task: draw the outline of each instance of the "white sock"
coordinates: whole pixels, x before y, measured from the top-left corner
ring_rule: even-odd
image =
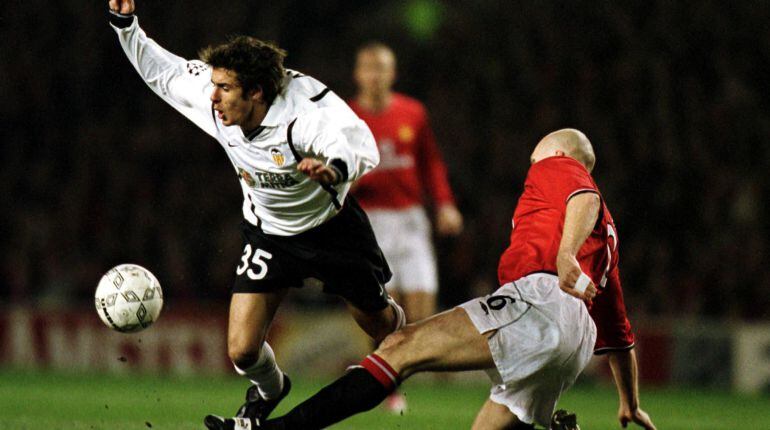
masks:
[[[396,325],[393,331],[397,331],[407,324],[405,313],[402,307],[394,300],[390,297],[388,297],[388,301],[390,305],[394,310],[396,315]]]
[[[283,373],[278,366],[276,362],[273,350],[267,342],[264,342],[258,359],[256,363],[247,369],[241,369],[237,366],[234,366],[237,373],[248,378],[256,385],[261,397],[267,400],[278,397],[283,389]]]

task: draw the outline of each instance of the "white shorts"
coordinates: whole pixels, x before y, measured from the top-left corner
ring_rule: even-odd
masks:
[[[487,372],[496,385],[492,387],[490,399],[494,402],[505,406],[523,422],[549,427],[552,413],[561,394],[572,385],[591,358],[596,338],[596,328],[583,302],[563,292],[558,285],[558,277],[550,274],[539,273],[530,275],[501,287],[492,294],[469,301],[459,306],[465,310],[480,333],[498,330],[487,340],[496,366]]]
[[[394,275],[387,285],[388,288],[400,293],[421,292],[436,293],[438,285],[437,278],[436,260],[431,237],[431,224],[422,207],[417,206],[399,210],[366,210],[378,242]]]

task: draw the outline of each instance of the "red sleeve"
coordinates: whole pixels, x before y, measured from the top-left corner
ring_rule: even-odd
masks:
[[[534,183],[537,183],[540,190],[547,199],[557,205],[566,205],[569,198],[582,192],[599,192],[589,173],[582,164],[573,158],[562,156],[545,158],[534,164],[530,170],[530,175],[533,175]]]
[[[589,312],[597,327],[597,338],[594,350],[595,355],[602,354],[614,350],[626,350],[634,347],[635,339],[630,323],[627,317],[620,280],[618,267],[617,266],[609,272],[606,286],[593,301]]]
[[[441,155],[436,144],[435,137],[429,123],[427,116],[423,109],[422,116],[421,126],[418,133],[418,150],[417,154],[418,158],[417,162],[424,189],[428,192],[433,202],[437,207],[446,204],[454,204],[454,197],[448,179],[447,170]]]

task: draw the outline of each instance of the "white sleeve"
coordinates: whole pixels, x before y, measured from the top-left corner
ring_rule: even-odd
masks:
[[[294,140],[297,144],[299,150],[311,157],[319,158],[343,171],[343,181],[350,182],[354,181],[373,169],[379,162],[379,154],[374,137],[365,122],[357,117],[349,108],[342,108],[326,107],[298,118],[292,132]]]
[[[169,52],[147,37],[144,31],[138,26],[138,19],[134,16],[132,24],[124,28],[113,27],[118,35],[120,43],[129,60],[149,87],[160,97],[210,135],[216,136],[217,128],[211,108],[210,94],[212,89],[210,68],[203,62],[196,60],[189,61]]]

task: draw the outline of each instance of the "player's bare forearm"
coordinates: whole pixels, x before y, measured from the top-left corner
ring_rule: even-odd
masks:
[[[633,422],[647,430],[656,430],[655,426],[647,413],[641,409],[640,404],[638,386],[638,367],[635,350],[626,350],[622,351],[613,351],[609,352],[609,362],[618,392],[619,398],[618,420],[625,429],[628,423]]]
[[[588,300],[592,299],[596,293],[596,288],[591,282],[582,293],[576,290],[575,286],[582,272],[577,260],[577,253],[594,228],[601,206],[600,198],[597,193],[587,192],[572,197],[567,204],[565,219],[557,260],[557,269],[560,281],[560,286],[565,292],[581,299]]]
[[[608,353],[609,362],[618,392],[620,402],[626,404],[632,408],[638,408],[637,364],[634,350],[626,350],[624,351],[612,351]]]
[[[135,5],[134,0],[110,0],[108,2],[110,10],[125,15],[129,15],[134,13],[135,9]]]
[[[565,253],[574,256],[576,256],[580,248],[591,233],[596,222],[601,204],[598,194],[591,192],[584,192],[573,197],[568,201],[567,205],[562,238],[559,249],[559,253]]]

